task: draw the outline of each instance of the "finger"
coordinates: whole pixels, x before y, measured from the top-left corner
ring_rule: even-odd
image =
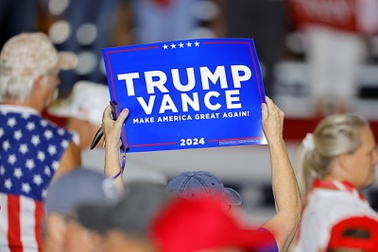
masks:
[[[261,104],[262,110],[262,119],[265,120],[268,116],[268,111],[267,104],[263,103]]]
[[[128,117],[129,113],[129,109],[125,108],[126,109],[123,109],[117,120],[121,120],[122,122]]]
[[[267,96],[266,95],[266,100],[267,104],[266,102],[268,109],[272,109],[276,106],[275,105],[272,100],[273,99],[271,99]]]
[[[266,95],[267,104],[269,112],[270,113],[276,113],[276,112],[280,114],[281,113],[281,109],[274,103],[272,99],[271,99],[267,96]]]

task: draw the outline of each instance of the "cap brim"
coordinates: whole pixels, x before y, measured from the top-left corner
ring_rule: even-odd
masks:
[[[112,207],[108,205],[81,205],[77,210],[78,221],[82,226],[86,228],[97,232],[104,233],[113,227],[110,226],[110,222],[107,216],[111,215],[111,211]]]
[[[77,66],[78,62],[78,58],[74,53],[70,52],[60,52],[58,53],[59,57],[58,64],[58,68],[62,70],[68,70],[73,69]]]
[[[241,205],[242,203],[242,198],[238,192],[231,188],[224,188],[224,192],[226,193],[228,199],[228,203],[231,205]]]

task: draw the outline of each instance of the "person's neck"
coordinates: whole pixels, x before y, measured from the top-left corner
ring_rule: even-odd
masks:
[[[325,176],[324,175],[323,180],[330,180],[345,181],[351,183],[353,186],[354,184],[348,177],[339,175],[337,174],[329,174]]]
[[[22,102],[18,100],[14,99],[5,99],[3,103],[1,104],[8,105],[12,105],[19,106],[23,107],[32,108],[36,110],[41,113],[43,110],[44,109],[41,103],[42,102],[36,102],[29,100],[31,99],[26,99],[26,100]]]

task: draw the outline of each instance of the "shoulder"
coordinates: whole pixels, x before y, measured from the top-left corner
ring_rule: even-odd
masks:
[[[318,189],[313,192],[309,197],[308,203],[305,207],[304,211],[303,218],[309,217],[316,219],[324,220],[325,219],[331,219],[339,218],[339,216],[347,216],[353,214],[365,214],[374,213],[368,202],[359,199],[353,195],[347,192],[335,190],[330,190]]]
[[[362,201],[351,194],[343,191],[319,189],[313,192],[309,197],[308,203],[305,207],[303,212],[301,226],[301,236],[304,240],[308,239],[313,241],[317,240],[323,245],[328,240],[329,231],[332,227],[333,224],[344,218],[359,215],[367,215],[377,219],[378,216],[366,201]]]

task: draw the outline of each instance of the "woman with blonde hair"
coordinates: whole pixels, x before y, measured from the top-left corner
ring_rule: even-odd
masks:
[[[294,252],[316,252],[326,247],[330,237],[330,231],[333,225],[342,219],[353,216],[368,216],[378,219],[378,215],[371,207],[359,190],[368,187],[374,183],[375,167],[378,162],[378,156],[373,134],[367,121],[358,115],[350,114],[335,114],[326,117],[319,123],[313,133],[308,133],[298,149],[295,158],[295,167],[304,205],[302,218],[297,237],[297,241]]]

